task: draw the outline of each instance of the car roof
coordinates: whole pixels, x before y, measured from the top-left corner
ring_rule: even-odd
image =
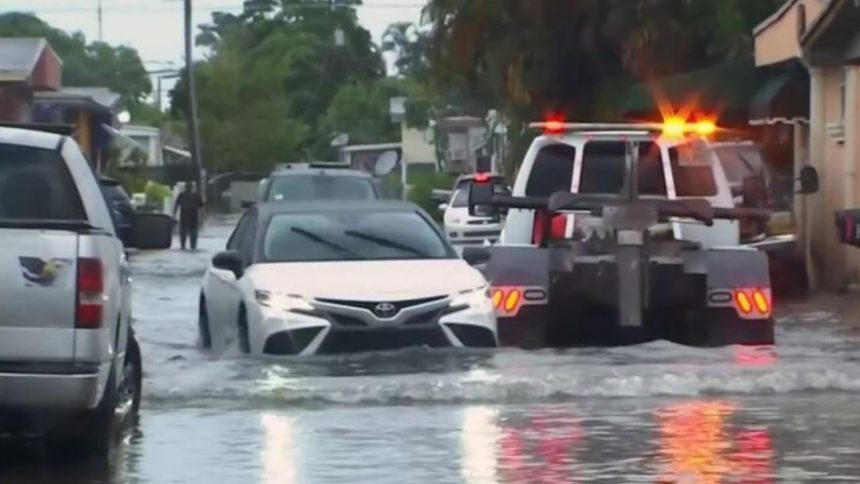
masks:
[[[271,178],[282,177],[315,175],[322,176],[345,177],[372,178],[371,175],[355,169],[299,166],[291,168],[280,168],[275,170],[270,176]]]
[[[0,127],[0,143],[4,143],[18,145],[47,149],[55,149],[60,143],[64,136],[58,134],[32,129],[25,129],[6,127]]]
[[[273,215],[296,213],[321,212],[355,211],[378,212],[422,212],[421,208],[414,203],[395,200],[370,200],[364,201],[346,200],[344,201],[323,201],[293,202],[277,201],[261,203],[255,206],[262,218],[267,218]]]

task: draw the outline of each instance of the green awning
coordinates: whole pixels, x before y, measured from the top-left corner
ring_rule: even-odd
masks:
[[[809,78],[808,71],[798,62],[792,62],[782,66],[762,68],[759,74],[764,81],[762,86],[754,96],[750,103],[750,123],[755,124],[771,124],[779,122],[792,122],[809,119]]]

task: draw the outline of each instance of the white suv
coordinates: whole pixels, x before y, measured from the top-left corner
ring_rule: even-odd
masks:
[[[102,454],[108,452],[116,424],[137,412],[141,387],[141,354],[131,328],[130,275],[124,247],[116,231],[114,219],[94,173],[74,140],[61,134],[0,127],[0,271],[4,276],[0,284],[0,432],[16,431],[22,415],[43,426],[34,430],[66,435],[75,447]]]

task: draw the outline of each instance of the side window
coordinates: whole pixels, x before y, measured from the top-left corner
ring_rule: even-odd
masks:
[[[642,142],[639,146],[639,191],[640,195],[667,197],[667,192],[660,148],[656,143],[651,142]]]
[[[712,166],[707,163],[700,165],[681,162],[682,158],[694,158],[699,156],[696,151],[688,145],[682,145],[669,149],[670,163],[677,197],[708,197],[717,195],[718,191],[713,173]]]
[[[241,236],[238,249],[242,257],[245,267],[249,266],[253,260],[255,245],[257,230],[257,213],[250,213],[246,225]]]
[[[251,215],[248,211],[240,220],[230,237],[229,237],[226,248],[229,250],[239,250],[240,245],[243,238],[243,234],[246,230],[248,226]]]
[[[627,143],[615,141],[593,141],[586,144],[583,154],[580,182],[578,192],[585,194],[619,194],[624,188],[627,176],[627,164],[626,157]]]
[[[539,152],[534,162],[526,187],[526,196],[534,196],[547,197],[558,191],[570,191],[573,174],[573,168],[577,149],[571,146],[563,144],[555,144],[543,147]]]

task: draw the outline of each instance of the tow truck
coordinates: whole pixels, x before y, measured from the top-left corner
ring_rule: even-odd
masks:
[[[580,124],[551,121],[530,125],[544,132],[531,143],[510,195],[494,192],[488,176],[476,176],[467,200],[471,212],[506,214],[506,225],[496,246],[465,248],[463,258],[482,269],[491,286],[492,300],[497,312],[500,343],[526,348],[563,347],[584,344],[625,344],[663,338],[692,346],[757,345],[774,344],[773,304],[766,253],[739,243],[739,220],[766,220],[770,211],[754,204],[754,193],[743,193],[750,202],[736,207],[728,180],[708,141],[718,129],[712,120],[669,119],[662,123],[616,124]],[[758,184],[749,182],[750,192]]]

